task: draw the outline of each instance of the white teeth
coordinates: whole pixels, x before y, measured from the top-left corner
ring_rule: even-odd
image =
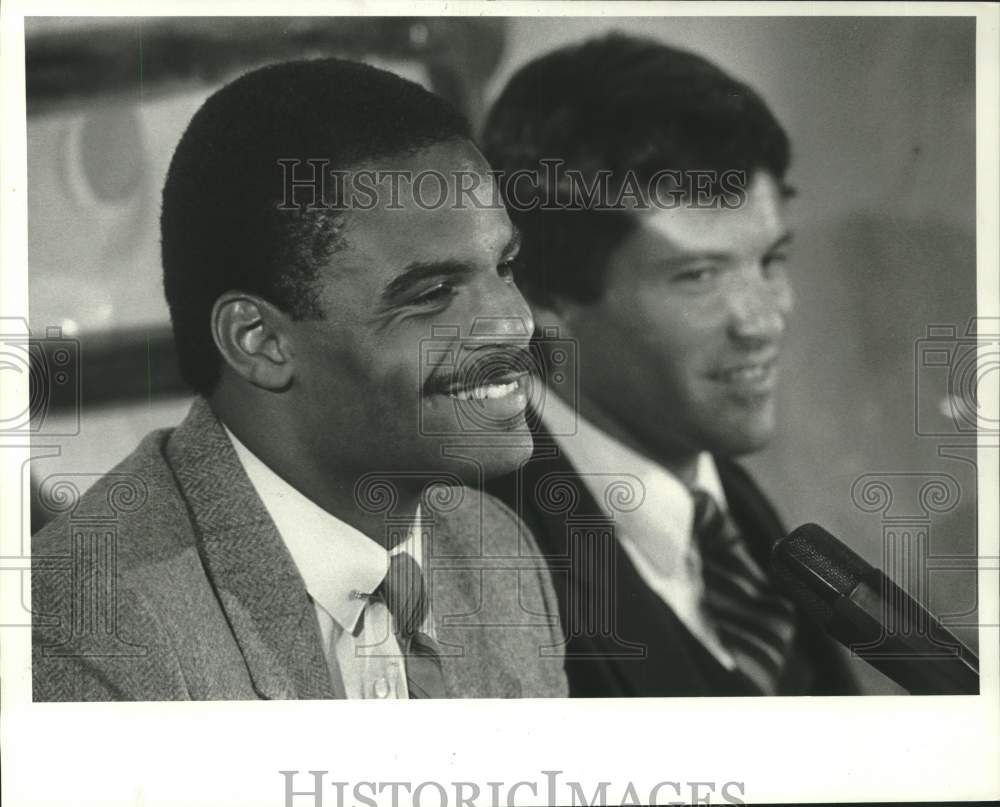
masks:
[[[510,394],[518,389],[519,385],[518,380],[504,384],[496,384],[486,385],[469,390],[460,390],[450,394],[451,397],[460,400],[471,400],[496,399],[504,397]]]

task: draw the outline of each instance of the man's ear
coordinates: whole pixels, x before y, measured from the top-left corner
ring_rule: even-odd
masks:
[[[287,388],[293,377],[294,355],[286,326],[289,318],[274,305],[254,295],[237,291],[228,291],[221,295],[214,304],[211,319],[212,335],[217,348],[228,366],[243,379],[256,386],[273,391],[278,391]]]

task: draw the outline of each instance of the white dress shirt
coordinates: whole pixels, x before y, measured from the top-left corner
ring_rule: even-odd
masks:
[[[614,518],[616,536],[642,579],[676,615],[689,631],[728,669],[734,669],[734,661],[719,639],[704,609],[704,587],[699,550],[693,536],[694,504],[690,491],[678,478],[662,466],[633,450],[574,412],[549,388],[540,411],[542,421],[607,516]],[[644,489],[641,503],[635,510],[608,512],[601,477],[607,482],[607,474],[628,474],[639,479]],[[726,509],[726,500],[715,464],[710,454],[703,452],[698,457],[695,486],[712,495],[721,508]]]
[[[300,574],[314,606],[334,689],[338,696],[355,699],[374,698],[387,699],[408,697],[404,661],[393,630],[392,618],[381,598],[370,599],[363,596],[373,593],[386,577],[390,556],[406,551],[422,566],[423,545],[419,505],[407,539],[389,551],[378,543],[317,505],[281,478],[246,447],[227,428],[226,432],[247,475],[272,519]],[[421,629],[433,637],[433,622],[429,612]]]

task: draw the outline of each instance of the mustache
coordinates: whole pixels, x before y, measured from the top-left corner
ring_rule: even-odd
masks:
[[[478,346],[461,346],[456,352],[467,357],[457,366],[439,367],[430,377],[425,385],[425,390],[430,393],[448,394],[460,390],[470,390],[484,385],[506,383],[530,373],[537,373],[538,363],[534,354],[527,346],[499,343],[492,343]]]

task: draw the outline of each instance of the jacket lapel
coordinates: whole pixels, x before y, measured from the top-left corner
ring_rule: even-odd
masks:
[[[516,625],[518,614],[516,578],[505,592],[508,596],[496,598],[497,585],[491,585],[486,576],[495,565],[490,563],[490,534],[481,497],[470,489],[465,489],[461,498],[466,504],[449,512],[435,512],[434,502],[424,499],[421,516],[426,540],[424,573],[440,650],[442,667],[448,697],[509,698],[521,696],[520,672],[516,646],[511,648],[499,627]],[[507,533],[515,542],[518,536]]]
[[[313,607],[301,578],[274,524],[245,473],[227,435],[206,402],[199,398],[169,440],[165,453],[191,512],[202,561],[247,665],[254,688],[265,699],[330,698],[334,696]]]
[[[574,563],[572,574],[559,573],[560,558],[567,556],[567,515],[610,523],[578,473],[540,423],[534,421],[535,453],[523,470],[523,480],[519,486],[527,502],[522,511],[549,560],[565,626],[566,608],[584,609],[605,602],[611,609],[616,636],[570,637],[566,665],[573,695],[637,695],[702,694],[704,674],[691,656],[693,640],[669,607],[645,584],[616,536],[611,549],[614,554],[614,590],[608,590],[608,581],[592,563]],[[543,479],[557,477],[575,490],[573,512],[554,514],[539,506],[536,496]]]

